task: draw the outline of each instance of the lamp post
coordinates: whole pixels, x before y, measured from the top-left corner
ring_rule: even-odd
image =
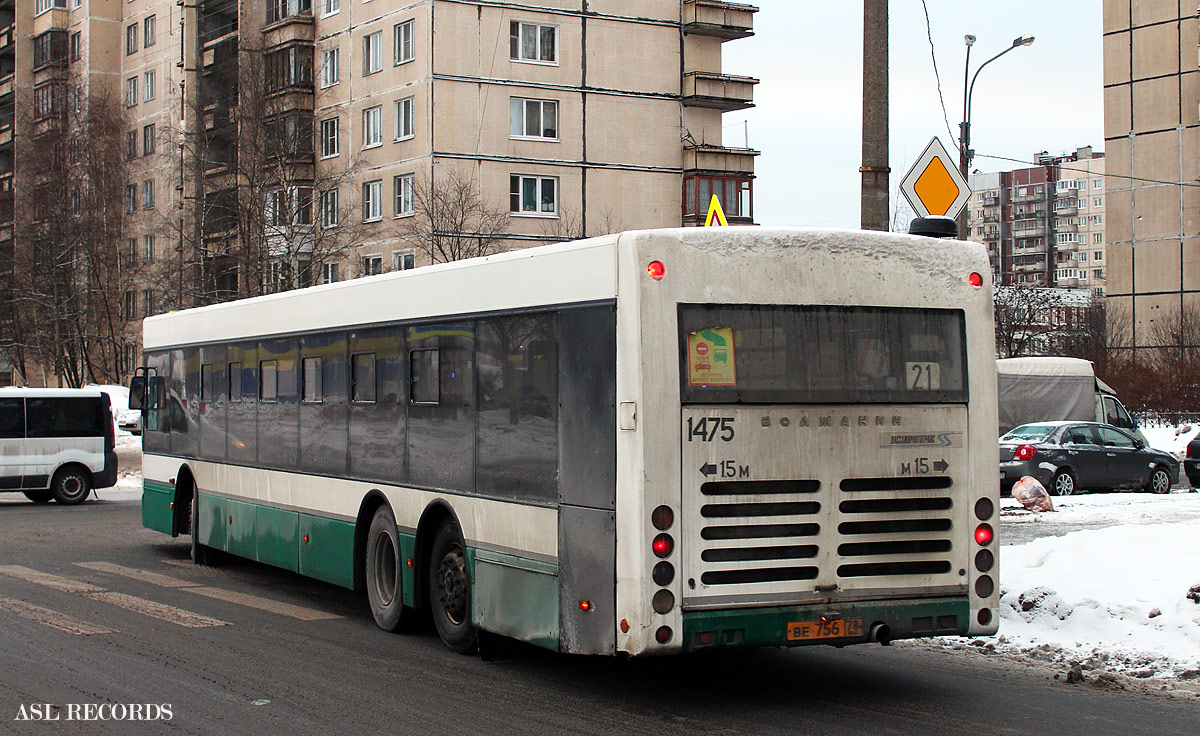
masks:
[[[964,40],[967,50],[964,71],[963,114],[960,125],[959,166],[960,173],[966,181],[971,159],[973,155],[970,145],[971,106],[975,81],[984,67],[1011,51],[1019,47],[1032,45],[1035,39],[1032,35],[1026,34],[1013,40],[1010,46],[987,60],[976,69],[968,85],[970,51],[976,40],[975,35],[965,35]],[[968,234],[966,231],[968,208],[963,208],[958,217],[959,238],[965,239]]]

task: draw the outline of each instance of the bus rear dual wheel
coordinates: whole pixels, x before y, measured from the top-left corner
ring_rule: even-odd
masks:
[[[431,613],[440,638],[449,649],[462,654],[473,651],[477,642],[477,631],[469,622],[469,600],[470,580],[466,569],[465,548],[458,525],[448,519],[442,522],[435,533],[429,557],[428,579]],[[377,624],[386,631],[397,631],[409,627],[416,614],[403,604],[403,565],[395,519],[391,508],[385,505],[375,511],[368,535],[365,556],[365,582],[372,614]]]

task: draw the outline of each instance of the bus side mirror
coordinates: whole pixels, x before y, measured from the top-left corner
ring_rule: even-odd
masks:
[[[131,410],[142,410],[145,403],[146,379],[145,375],[136,375],[130,379],[128,405]]]

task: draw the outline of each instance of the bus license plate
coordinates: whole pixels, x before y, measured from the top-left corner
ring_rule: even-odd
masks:
[[[793,641],[826,639],[839,638],[851,638],[863,636],[863,623],[861,618],[847,618],[843,619],[828,619],[824,620],[788,622],[787,639]]]

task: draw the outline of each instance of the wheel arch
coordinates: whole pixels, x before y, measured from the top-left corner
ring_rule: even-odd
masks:
[[[176,537],[183,533],[191,534],[191,526],[192,500],[196,494],[196,484],[194,474],[189,465],[183,463],[176,472],[175,487],[172,505],[172,536]]]
[[[48,489],[52,490],[60,474],[69,470],[77,470],[83,473],[87,477],[90,488],[94,488],[94,476],[93,472],[85,463],[75,460],[69,460],[58,465],[49,477]]]
[[[414,605],[419,608],[427,608],[429,600],[428,575],[422,573],[427,570],[434,537],[438,529],[445,520],[450,519],[461,531],[462,526],[455,512],[448,502],[439,498],[429,503],[424,510],[417,527],[413,569],[415,573],[414,582]]]
[[[353,563],[353,590],[360,593],[366,593],[365,580],[365,552],[367,540],[373,518],[376,510],[382,506],[391,506],[385,495],[377,489],[372,489],[364,498],[360,504],[355,523]]]

